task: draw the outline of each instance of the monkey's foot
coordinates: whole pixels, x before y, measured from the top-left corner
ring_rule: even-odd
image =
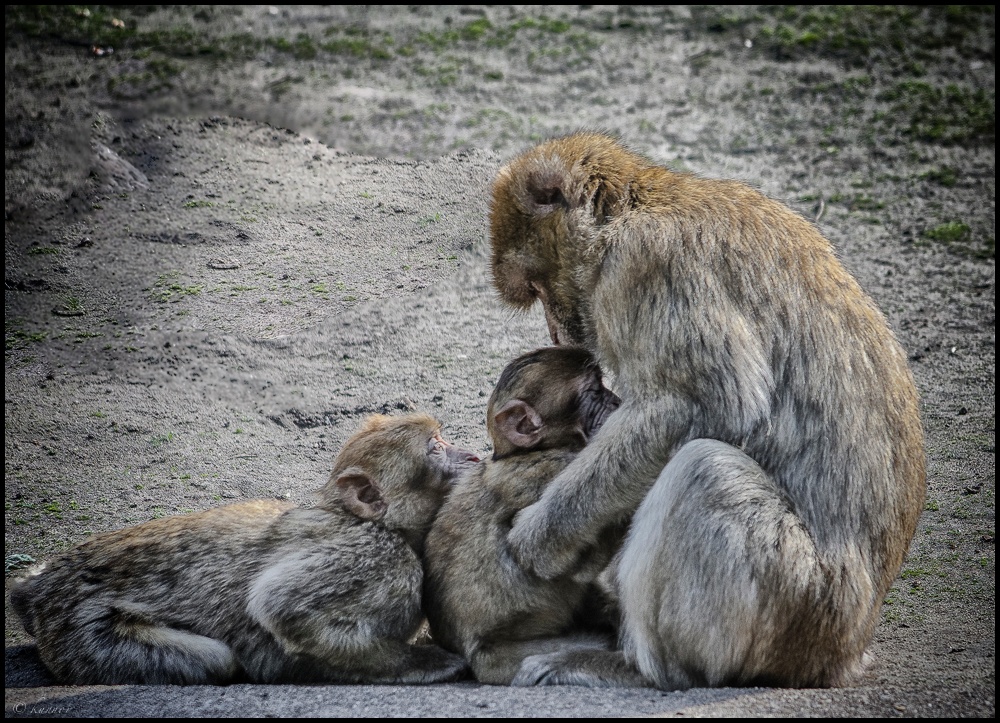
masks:
[[[406,666],[406,670],[395,682],[407,684],[425,684],[451,682],[464,679],[471,675],[471,669],[465,659],[458,655],[448,652],[433,644],[409,646],[409,654]]]
[[[574,685],[588,687],[652,687],[651,683],[627,662],[621,651],[572,650],[529,656],[523,661],[511,685],[520,687],[558,685]]]

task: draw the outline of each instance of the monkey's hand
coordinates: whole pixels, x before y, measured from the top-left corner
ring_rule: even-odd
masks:
[[[508,541],[512,555],[523,569],[546,579],[553,579],[561,576],[572,570],[576,566],[582,549],[587,547],[587,540],[575,540],[572,535],[561,534],[561,525],[551,523],[549,518],[551,505],[547,505],[543,500],[526,507],[515,516],[513,526],[508,536]]]
[[[610,415],[594,438],[561,473],[547,485],[540,499],[517,514],[507,538],[511,554],[520,567],[547,580],[573,573],[587,566],[590,555],[607,555],[600,542],[608,530],[627,523],[669,458],[669,451],[680,435],[685,418],[673,397],[663,397],[638,404],[626,404]]]

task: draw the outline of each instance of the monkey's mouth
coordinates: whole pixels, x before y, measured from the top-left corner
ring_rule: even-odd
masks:
[[[457,476],[467,469],[479,463],[482,459],[476,454],[467,450],[455,447],[450,447],[448,451],[449,455],[450,471],[453,476]]]

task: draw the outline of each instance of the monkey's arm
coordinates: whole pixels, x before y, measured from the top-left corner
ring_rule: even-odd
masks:
[[[689,430],[690,403],[673,396],[662,395],[624,404],[610,416],[596,436],[568,467],[549,484],[538,502],[523,509],[515,518],[508,540],[513,554],[521,566],[551,580],[583,564],[581,553],[598,542],[602,531],[625,520],[636,510],[678,443]]]
[[[482,641],[470,655],[470,664],[477,680],[482,683],[492,685],[511,685],[526,659],[534,657],[545,657],[555,654],[594,652],[610,652],[612,640],[603,636],[576,633],[562,636],[535,638],[524,640],[510,640]],[[522,683],[529,686],[535,682]]]

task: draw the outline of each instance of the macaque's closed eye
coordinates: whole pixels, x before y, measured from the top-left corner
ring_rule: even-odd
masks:
[[[447,466],[448,451],[451,446],[447,441],[445,441],[438,430],[428,439],[427,446],[427,452],[431,465],[443,469]]]
[[[439,431],[436,431],[429,439],[427,443],[427,452],[429,461],[432,466],[442,471],[446,478],[456,475],[464,468],[480,461],[479,457],[473,453],[455,446],[444,440]]]

